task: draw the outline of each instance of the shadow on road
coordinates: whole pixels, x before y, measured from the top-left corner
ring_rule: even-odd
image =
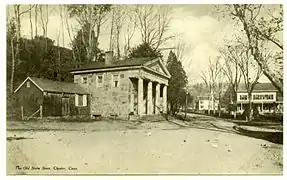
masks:
[[[232,127],[238,132],[238,134],[244,135],[246,136],[255,138],[260,139],[266,140],[273,143],[279,144],[283,144],[283,132],[273,132],[257,131],[252,131],[246,130],[242,128],[236,126]]]
[[[7,137],[7,141],[20,140],[28,139],[32,139],[33,138],[21,137]]]

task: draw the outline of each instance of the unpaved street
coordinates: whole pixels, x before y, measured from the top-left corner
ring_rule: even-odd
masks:
[[[147,130],[107,131],[40,131],[36,132],[28,131],[7,131],[7,137],[23,137],[28,139],[14,140],[7,141],[7,174],[75,174],[135,173],[140,174],[146,173],[175,174],[179,173],[183,174],[273,174],[282,174],[283,168],[283,160],[282,156],[283,150],[283,145],[274,144],[264,140],[252,138],[231,133],[192,128],[185,128],[181,129],[168,130],[154,129]]]

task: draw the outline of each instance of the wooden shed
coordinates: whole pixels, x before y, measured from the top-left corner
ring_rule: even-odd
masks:
[[[65,82],[56,81],[40,78],[31,77],[27,77],[14,92],[16,96],[18,106],[20,106],[15,108],[20,108],[24,116],[29,116],[38,111],[40,116],[44,117],[51,116],[67,116],[86,115],[90,115],[90,97],[89,93],[78,84]]]

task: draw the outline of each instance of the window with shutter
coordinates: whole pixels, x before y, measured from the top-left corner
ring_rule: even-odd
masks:
[[[75,106],[78,106],[78,95],[76,93],[75,98]]]
[[[78,93],[75,97],[75,106],[87,106],[87,95],[78,95]]]
[[[87,95],[83,95],[83,106],[87,106]]]

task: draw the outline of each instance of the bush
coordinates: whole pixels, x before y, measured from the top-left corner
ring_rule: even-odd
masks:
[[[21,111],[20,107],[17,102],[15,95],[14,97],[7,89],[6,98],[6,120],[14,121],[17,120],[22,120],[21,117]]]

